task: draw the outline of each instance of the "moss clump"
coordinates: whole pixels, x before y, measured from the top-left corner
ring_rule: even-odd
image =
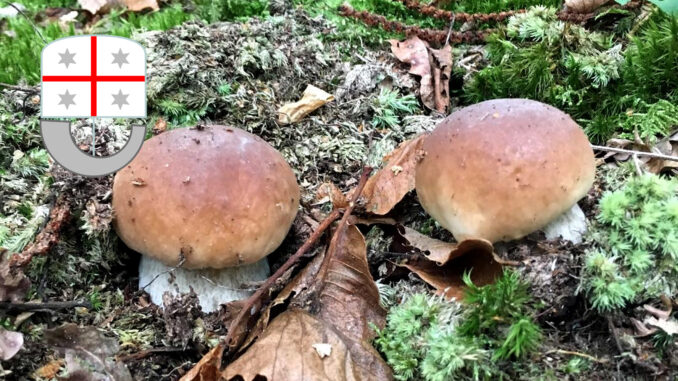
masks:
[[[469,276],[464,279],[468,289],[465,300],[469,305],[468,310],[462,312],[458,304],[419,293],[413,294],[401,304],[392,308],[387,317],[387,326],[382,330],[378,330],[378,336],[375,342],[393,368],[396,379],[437,381],[463,379],[487,379],[499,377],[504,374],[499,365],[503,360],[523,358],[538,347],[541,339],[541,331],[530,315],[531,310],[528,286],[515,272],[505,271],[495,284],[479,287],[472,283]]]
[[[654,175],[646,175],[632,179],[621,189],[605,194],[600,201],[597,225],[592,234],[593,247],[586,255],[583,271],[582,289],[589,297],[594,308],[602,312],[623,308],[630,303],[658,297],[663,294],[673,297],[678,291],[678,181],[665,179]]]
[[[624,33],[590,31],[580,26],[557,20],[556,9],[539,6],[511,18],[505,30],[501,30],[488,38],[487,51],[489,65],[478,72],[465,86],[465,102],[473,103],[496,98],[526,98],[538,100],[555,106],[567,112],[583,125],[592,140],[600,142],[606,140],[616,133],[632,134],[636,130],[644,137],[650,138],[668,133],[675,123],[678,76],[673,69],[678,65],[678,26],[676,19],[661,13],[655,13],[623,50],[627,39]]]

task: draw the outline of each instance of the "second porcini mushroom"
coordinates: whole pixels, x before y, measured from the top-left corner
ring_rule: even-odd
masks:
[[[186,293],[192,288],[197,293],[203,312],[215,311],[222,303],[248,297],[254,284],[266,279],[270,271],[265,257],[280,245],[290,229],[299,205],[300,192],[294,173],[280,153],[260,138],[240,129],[221,126],[208,126],[194,129],[185,128],[168,131],[148,140],[131,163],[116,174],[113,189],[113,202],[116,232],[127,246],[143,255],[140,264],[139,285],[149,293],[153,302],[162,306],[163,293]]]
[[[555,108],[539,102],[525,99],[499,99],[482,102],[456,111],[440,123],[423,144],[424,156],[416,168],[416,192],[424,209],[460,242],[466,239],[483,239],[493,242],[517,239],[542,228],[572,207],[592,186],[595,169],[594,156],[589,141],[580,127],[566,114]]]

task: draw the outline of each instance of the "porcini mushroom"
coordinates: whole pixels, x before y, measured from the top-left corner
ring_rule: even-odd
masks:
[[[452,233],[458,241],[481,238],[493,242],[517,239],[541,228],[569,209],[588,192],[593,183],[595,166],[592,148],[582,129],[565,113],[549,105],[526,99],[498,99],[479,103],[454,112],[438,125],[423,145],[424,157],[416,167],[416,189],[421,205],[431,216]]]
[[[221,126],[209,126],[193,129],[185,128],[168,131],[146,141],[139,153],[131,163],[116,174],[113,187],[113,204],[116,230],[125,245],[142,254],[138,284],[149,293],[153,302],[161,305],[164,292],[188,292],[191,287],[196,292],[204,312],[215,311],[221,303],[247,297],[251,292],[242,286],[266,279],[270,270],[265,257],[276,249],[287,235],[298,209],[300,192],[294,173],[279,152],[260,138],[240,129]]]

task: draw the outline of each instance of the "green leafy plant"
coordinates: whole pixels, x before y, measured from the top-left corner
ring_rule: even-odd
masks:
[[[382,88],[372,107],[374,111],[374,116],[371,123],[377,128],[394,128],[399,124],[402,116],[413,113],[419,109],[419,104],[416,98],[412,93],[404,96],[400,95],[398,91]]]
[[[393,367],[396,378],[400,380],[416,380],[437,381],[463,379],[491,379],[502,375],[498,362],[510,359],[523,358],[538,348],[541,338],[541,331],[530,315],[531,310],[528,286],[516,272],[506,270],[497,280],[495,284],[480,287],[473,284],[467,273],[464,280],[468,288],[465,298],[469,308],[462,313],[456,303],[419,293],[411,295],[401,304],[390,308],[385,329],[377,330],[376,346],[385,356],[389,364]]]
[[[592,234],[593,249],[588,252],[585,258],[581,288],[589,297],[594,308],[602,312],[623,308],[630,303],[658,297],[662,294],[673,296],[678,292],[678,180],[670,180],[652,175],[645,175],[631,180],[619,190],[606,193],[600,200],[596,226]]]

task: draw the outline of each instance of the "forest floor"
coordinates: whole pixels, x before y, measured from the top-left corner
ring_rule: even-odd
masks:
[[[640,150],[674,145],[678,153],[676,106],[678,78],[664,73],[663,61],[678,62],[678,28],[662,16],[648,16],[655,8],[610,11],[586,25],[592,34],[607,32],[600,45],[585,51],[567,45],[573,42],[564,37],[557,48],[544,44],[545,54],[571,54],[572,63],[550,56],[558,67],[530,68],[539,72],[507,72],[528,60],[534,46],[525,48],[502,31],[487,40],[455,45],[449,84],[450,104],[445,113],[428,109],[420,99],[419,78],[392,54],[386,38],[405,36],[373,29],[337,15],[335,2],[279,2],[253,2],[245,13],[218,18],[231,8],[209,9],[200,1],[192,8],[178,2],[162,3],[161,10],[136,16],[115,13],[80,22],[97,28],[72,30],[66,34],[101,31],[130,36],[146,47],[149,115],[147,120],[103,120],[92,137],[90,120],[76,121],[72,128],[75,142],[86,149],[94,143],[99,156],[113,154],[125,144],[131,124],[146,123],[150,137],[172,129],[212,123],[233,126],[255,133],[281,152],[296,174],[302,192],[301,209],[283,245],[268,257],[273,272],[282,265],[308,238],[336,201],[318,190],[329,182],[345,193],[356,187],[364,167],[383,168],[383,158],[400,144],[430,131],[449,113],[480,100],[503,97],[528,97],[550,103],[573,114],[594,143],[618,142],[618,147]],[[39,91],[32,67],[0,79],[11,84],[0,93],[0,245],[9,253],[21,253],[45,236],[38,234],[56,224],[49,250],[36,253],[24,270],[30,284],[9,285],[11,277],[0,270],[0,323],[0,355],[8,331],[23,334],[23,346],[13,358],[0,362],[0,379],[97,379],[176,380],[187,374],[226,333],[234,315],[229,307],[208,315],[201,312],[194,294],[176,298],[162,308],[153,305],[138,284],[139,255],[121,243],[112,226],[111,190],[113,177],[87,178],[68,172],[52,161],[42,146],[39,131]],[[414,364],[408,377],[379,334],[374,345],[399,379],[612,379],[674,379],[678,368],[678,333],[645,324],[651,311],[668,311],[665,321],[676,325],[672,309],[676,304],[675,277],[655,296],[638,296],[615,308],[597,308],[587,286],[587,260],[600,245],[599,203],[604,194],[621,190],[642,170],[675,179],[676,167],[652,163],[598,153],[595,185],[579,203],[592,230],[581,243],[546,239],[542,231],[495,247],[495,251],[527,287],[529,297],[517,307],[539,330],[539,340],[525,354],[508,358],[468,358],[441,378]],[[390,222],[359,226],[366,242],[366,258],[370,274],[378,286],[383,308],[395,310],[417,295],[425,295],[430,306],[444,304],[459,306],[449,322],[470,319],[469,300],[448,302],[436,296],[436,288],[400,265],[424,250],[399,248],[399,230]],[[668,41],[647,37],[661,47],[664,42],[677,49],[653,61],[658,89],[642,88],[635,82],[639,72],[624,67],[630,39],[621,40],[642,16],[670,35]],[[427,216],[411,190],[385,217],[441,241],[453,241],[452,235]],[[298,122],[288,125],[277,123],[279,106],[299,100],[307,85],[319,87],[335,98]],[[389,1],[363,1],[353,5],[421,26],[446,30],[447,22],[426,17]],[[497,334],[485,332],[473,347],[486,354],[496,350]],[[101,365],[94,370],[74,363],[88,349]],[[629,91],[623,86],[638,87],[638,97],[613,105],[607,100]],[[28,9],[46,35],[45,11],[29,5]],[[539,78],[520,84],[526,93],[518,93],[507,82],[522,76]],[[24,21],[0,21],[0,29],[9,36]],[[678,275],[678,255],[673,263],[663,263],[668,278]],[[517,9],[541,2],[514,1],[509,5]],[[472,4],[456,10],[487,12],[504,9],[474,9]],[[354,215],[366,219],[375,218],[359,207]],[[644,39],[653,25],[633,32]],[[497,57],[501,55],[515,62],[502,67]],[[294,269],[296,273],[313,261],[306,258]],[[311,252],[320,256],[328,237]],[[52,9],[76,9],[66,1]],[[570,31],[581,45],[590,39]],[[452,359],[443,357],[437,366],[444,369]],[[280,308],[271,311],[270,321],[283,312]],[[635,107],[642,120],[634,117],[627,105]],[[55,210],[70,212],[58,221]],[[0,58],[3,65],[13,65],[11,58]],[[591,77],[581,74],[584,66],[591,69]],[[605,111],[596,116],[595,101]],[[499,321],[496,331],[510,329]],[[666,197],[678,198],[678,187]],[[543,84],[557,90],[542,91]],[[27,300],[38,304],[26,309]]]

